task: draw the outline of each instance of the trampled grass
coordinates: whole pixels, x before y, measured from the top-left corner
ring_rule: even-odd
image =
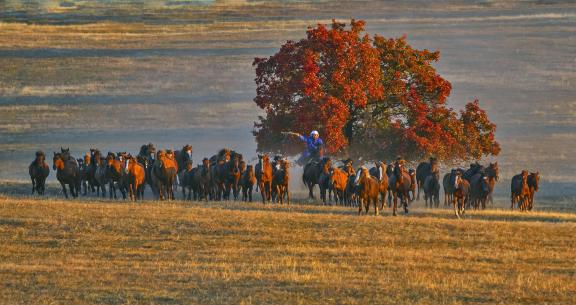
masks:
[[[103,201],[71,201],[2,196],[0,200],[0,301],[7,304],[73,304],[88,303],[121,304],[127,303],[186,304],[190,303],[263,304],[519,304],[523,303],[574,304],[576,292],[576,214],[544,212],[521,213],[498,210],[469,211],[464,220],[455,220],[450,210],[411,209],[409,216],[392,217],[388,209],[380,216],[355,216],[356,208],[330,207],[297,204],[290,206],[264,205],[257,203],[146,202],[141,204]]]

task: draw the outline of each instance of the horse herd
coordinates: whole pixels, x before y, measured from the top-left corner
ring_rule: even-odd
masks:
[[[180,187],[184,200],[233,200],[252,201],[253,191],[261,192],[262,202],[290,203],[289,181],[290,177],[290,161],[278,154],[271,159],[268,154],[259,154],[256,165],[247,164],[242,155],[230,149],[223,149],[194,167],[192,161],[192,146],[186,145],[180,150],[156,150],[153,144],[143,145],[136,157],[124,152],[116,153],[108,152],[105,157],[98,149],[91,149],[82,159],[76,159],[70,155],[69,149],[61,148],[61,152],[54,152],[53,167],[64,194],[68,199],[67,185],[72,197],[90,193],[105,197],[107,192],[110,199],[117,198],[117,189],[125,199],[129,196],[132,201],[144,199],[144,190],[148,184],[156,200],[174,199],[175,188]],[[468,169],[455,168],[446,173],[441,180],[438,162],[433,158],[426,162],[421,162],[415,169],[406,169],[403,160],[399,159],[389,164],[377,161],[372,168],[364,166],[354,169],[352,160],[335,160],[325,157],[310,162],[304,166],[302,181],[308,188],[309,198],[314,199],[314,186],[319,185],[321,202],[328,205],[333,199],[336,204],[348,206],[358,206],[358,213],[367,212],[372,204],[376,215],[383,209],[386,201],[396,216],[398,204],[408,213],[409,204],[423,193],[426,207],[439,207],[441,186],[444,191],[444,206],[452,206],[457,217],[463,215],[466,208],[485,209],[499,178],[498,163],[490,163],[487,167],[474,162]],[[511,208],[517,205],[520,210],[532,210],[534,194],[538,190],[539,174],[523,171],[511,179]],[[44,194],[45,181],[50,171],[43,152],[39,151],[29,167],[29,172],[32,182],[32,193]]]

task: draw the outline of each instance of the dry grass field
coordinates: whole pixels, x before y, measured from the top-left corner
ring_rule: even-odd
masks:
[[[0,195],[0,303],[7,304],[371,304],[574,304],[576,300],[576,214],[544,212],[523,213],[495,210],[468,213],[465,220],[456,220],[449,210],[413,209],[408,216],[391,217],[388,209],[380,216],[355,216],[355,209],[298,204],[286,206],[241,203],[153,202],[134,204],[123,202],[26,198]]]

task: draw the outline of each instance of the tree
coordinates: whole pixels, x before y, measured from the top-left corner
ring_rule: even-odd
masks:
[[[478,101],[469,104],[458,114],[452,109],[446,107],[446,100],[451,90],[451,84],[437,73],[432,64],[439,60],[440,53],[426,50],[416,50],[406,43],[406,38],[387,39],[378,35],[371,37],[364,33],[364,21],[352,20],[348,29],[344,23],[333,21],[330,28],[321,24],[314,28],[308,28],[306,37],[298,42],[287,41],[276,54],[268,58],[255,58],[257,94],[253,101],[267,113],[256,122],[254,132],[258,145],[258,150],[277,151],[293,155],[302,149],[282,135],[282,131],[295,131],[306,135],[311,130],[319,130],[326,144],[326,150],[330,153],[381,159],[402,155],[409,159],[419,159],[432,154],[441,159],[462,159],[479,158],[483,155],[498,154],[500,148],[494,138],[495,126],[479,106]]]

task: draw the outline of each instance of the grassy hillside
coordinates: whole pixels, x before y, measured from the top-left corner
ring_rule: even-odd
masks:
[[[27,199],[2,195],[0,201],[0,297],[1,304],[72,304],[89,303],[122,304],[146,303],[161,304],[199,303],[254,304],[325,304],[329,303],[366,304],[382,303],[387,304],[513,304],[526,303],[573,304],[576,300],[576,240],[576,214],[539,212],[525,214],[503,211],[468,212],[466,220],[456,220],[449,210],[413,209],[409,216],[390,217],[387,210],[384,216],[355,216],[355,209],[348,208],[295,205],[288,207],[239,203],[190,203],[186,202],[133,204],[124,202]]]

